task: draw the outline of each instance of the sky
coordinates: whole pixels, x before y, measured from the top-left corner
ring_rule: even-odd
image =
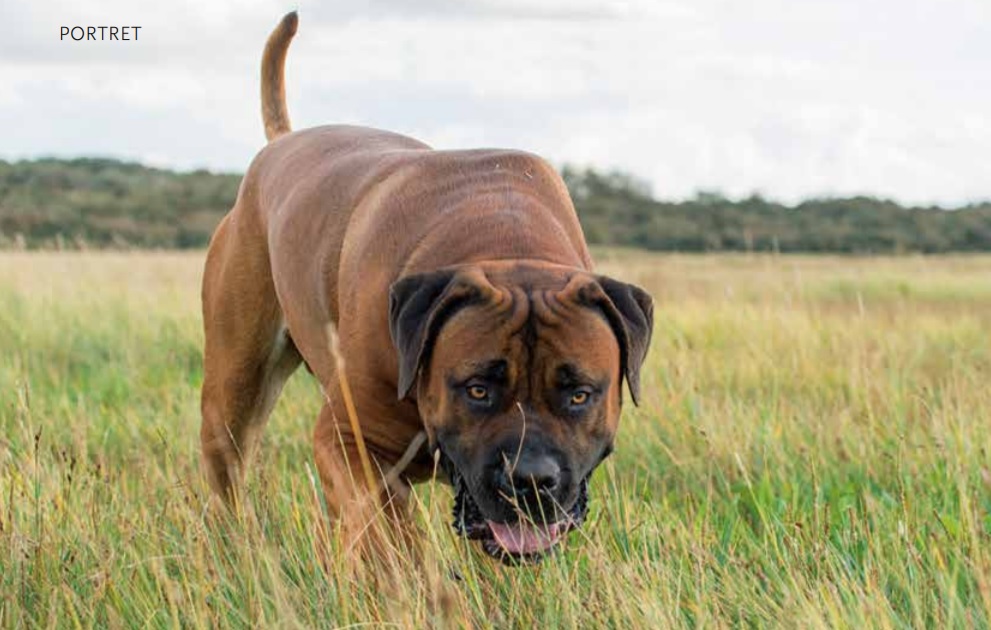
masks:
[[[790,203],[809,197],[870,194],[912,204],[955,206],[991,197],[991,0],[425,0],[173,0],[157,3],[121,0],[0,0],[0,159],[107,155],[164,167],[242,172],[265,141],[260,119],[258,63],[265,38],[284,12],[298,8],[301,23],[287,62],[287,94],[294,129],[331,123],[368,125],[411,135],[441,150],[487,146],[520,148],[542,155],[555,163],[624,171],[646,182],[657,198],[682,199],[709,190],[740,198],[755,193]],[[137,42],[60,42],[60,26],[141,26]]]

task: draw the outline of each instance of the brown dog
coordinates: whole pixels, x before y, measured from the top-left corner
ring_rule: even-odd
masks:
[[[344,364],[365,445],[378,474],[392,470],[422,431],[428,442],[400,473],[400,492],[383,492],[380,499],[402,500],[402,489],[431,475],[436,452],[456,489],[455,525],[464,535],[481,540],[489,554],[504,557],[539,556],[583,520],[587,507],[587,479],[610,451],[620,415],[622,378],[637,401],[640,368],[652,333],[652,302],[642,289],[590,273],[592,263],[569,194],[554,168],[535,155],[511,150],[436,151],[415,140],[385,131],[349,126],[324,126],[291,133],[284,100],[283,62],[298,22],[294,12],[284,17],[267,42],[262,63],[262,112],[269,143],[256,157],[243,179],[236,203],[212,237],[204,274],[205,378],[202,393],[202,448],[210,482],[219,495],[232,500],[254,445],[286,379],[303,361],[324,387],[328,400],[319,417],[314,435],[316,462],[329,506],[336,517],[348,517],[348,502],[364,497],[376,483],[363,474],[359,439],[352,430],[338,368]],[[329,323],[338,330],[340,364],[329,349]]]

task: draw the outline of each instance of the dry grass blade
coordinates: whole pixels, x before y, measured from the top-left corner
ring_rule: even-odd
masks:
[[[204,526],[207,489],[199,462],[199,388],[202,377],[202,325],[198,292],[203,253],[0,254],[0,627],[497,627],[991,627],[991,417],[991,257],[685,256],[599,250],[599,271],[643,285],[662,306],[644,372],[641,407],[625,406],[614,455],[592,476],[589,518],[559,553],[535,567],[509,568],[492,562],[470,542],[451,536],[451,492],[443,483],[418,485],[409,497],[420,555],[396,539],[378,574],[357,569],[341,526],[313,527],[327,521],[313,464],[313,424],[326,403],[315,380],[302,369],[286,385],[249,472],[245,492],[257,517],[227,528]],[[361,435],[346,379],[332,384],[342,432]],[[400,471],[378,471],[372,449],[353,465],[355,482],[397,478]]]
[[[368,453],[346,374],[346,367],[344,359],[339,349],[339,338],[332,324],[327,324],[327,332],[329,349],[334,359],[341,393],[357,448],[367,486],[373,498],[378,496],[378,482],[371,459]]]

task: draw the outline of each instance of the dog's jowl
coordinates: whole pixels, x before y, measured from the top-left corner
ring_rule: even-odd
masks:
[[[256,441],[287,377],[304,362],[328,395],[314,432],[315,462],[333,518],[357,518],[348,505],[370,499],[387,502],[400,520],[407,485],[432,477],[435,454],[455,490],[454,527],[494,556],[511,559],[540,557],[583,521],[594,489],[588,477],[611,450],[618,426],[624,379],[635,403],[652,325],[652,299],[637,287],[596,274],[569,195],[558,173],[542,158],[516,150],[434,150],[417,140],[376,129],[332,125],[291,132],[284,96],[283,66],[298,19],[289,13],[270,36],[262,60],[262,111],[269,144],[257,155],[244,177],[236,203],[211,240],[204,277],[205,377],[202,394],[202,450],[210,482],[220,496],[235,502]],[[368,478],[362,467],[362,445],[375,473],[399,471],[391,483]],[[410,460],[406,450],[423,433],[426,439]],[[331,350],[330,329],[338,333],[337,355]],[[345,394],[353,401],[353,425]]]

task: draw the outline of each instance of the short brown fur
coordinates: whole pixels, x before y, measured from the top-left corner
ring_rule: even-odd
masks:
[[[341,352],[367,446],[379,469],[390,470],[419,432],[426,430],[432,441],[446,420],[443,375],[502,343],[515,370],[513,383],[533,383],[526,391],[543,389],[544,369],[564,356],[608,373],[608,399],[600,415],[578,432],[553,423],[540,402],[521,404],[522,412],[545,418],[543,430],[585,460],[596,456],[590,440],[614,435],[619,416],[622,358],[629,344],[608,313],[611,301],[599,308],[585,295],[598,281],[568,192],[554,168],[536,155],[510,150],[435,151],[419,141],[389,132],[350,126],[323,126],[290,133],[284,98],[283,64],[296,26],[295,14],[287,15],[269,38],[262,63],[262,99],[266,136],[273,140],[254,159],[243,179],[235,205],[218,228],[210,244],[203,281],[203,309],[205,332],[202,445],[209,482],[219,495],[233,502],[261,430],[287,377],[303,362],[324,387],[328,400],[313,432],[316,463],[332,514],[346,519],[346,504],[365,494],[354,441],[340,392],[335,358],[329,353],[328,323],[339,332]],[[429,343],[444,351],[433,352],[436,362],[412,370],[420,378],[407,397],[399,393],[401,363],[408,359],[394,341],[396,325],[389,298],[401,281],[449,272],[483,295],[486,308],[467,308],[452,314]],[[513,340],[512,320],[489,315],[493,298],[515,293],[534,324],[530,348]],[[404,485],[428,478],[434,466],[425,448],[401,476]],[[518,416],[511,413],[488,430],[505,434],[517,431]],[[469,450],[474,441],[488,439],[484,431],[456,426]],[[649,298],[640,297],[641,307],[649,315]],[[529,364],[538,368],[531,374],[518,373]]]

